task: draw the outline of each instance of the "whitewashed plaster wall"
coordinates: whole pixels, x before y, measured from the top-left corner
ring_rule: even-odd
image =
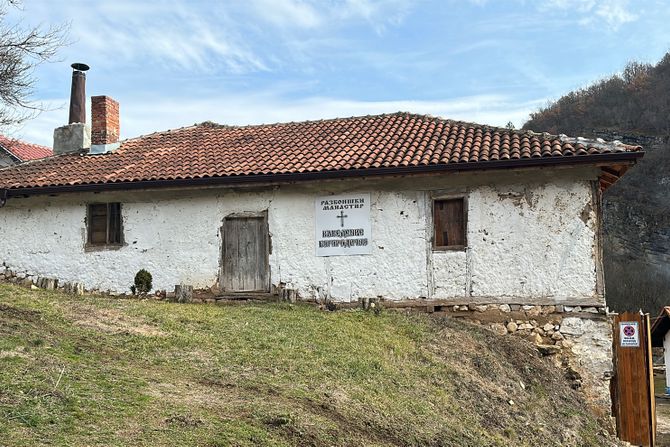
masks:
[[[598,255],[597,228],[592,181],[596,179],[596,170],[583,168],[472,174],[448,174],[388,179],[348,179],[275,186],[87,194],[72,193],[51,197],[12,198],[0,212],[0,260],[16,270],[84,283],[87,288],[126,293],[138,269],[145,268],[154,276],[154,288],[172,290],[176,283],[192,284],[197,288],[215,287],[219,273],[221,243],[220,228],[224,217],[230,213],[268,211],[272,248],[270,259],[272,284],[296,289],[302,298],[331,298],[337,301],[352,301],[364,296],[391,299],[441,298],[463,303],[477,302],[542,303],[603,303],[597,284]],[[314,236],[314,199],[318,196],[350,192],[371,192],[372,255],[315,257]],[[468,198],[467,251],[433,252],[431,200],[462,195]],[[85,219],[87,202],[121,201],[125,244],[120,250],[85,251]]]

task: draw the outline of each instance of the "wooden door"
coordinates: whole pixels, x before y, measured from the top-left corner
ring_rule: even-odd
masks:
[[[617,433],[620,439],[627,441],[634,445],[654,447],[655,443],[656,424],[655,419],[655,403],[651,348],[649,315],[636,312],[625,312],[615,316],[614,321],[613,345],[614,355],[614,369],[615,373],[611,385],[613,410],[617,425]]]
[[[225,292],[269,292],[269,239],[267,221],[267,214],[261,215],[231,215],[224,219],[223,233],[222,254],[223,263],[221,283]]]

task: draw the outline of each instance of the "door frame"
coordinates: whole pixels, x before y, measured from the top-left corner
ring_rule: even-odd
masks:
[[[221,243],[219,249],[219,264],[220,264],[218,281],[219,285],[219,292],[222,294],[239,295],[258,294],[269,294],[271,291],[271,271],[269,261],[269,257],[272,249],[271,238],[269,230],[268,209],[258,212],[252,212],[246,211],[227,214],[222,220],[222,224],[220,228]],[[226,221],[234,219],[243,219],[245,218],[261,218],[262,222],[263,230],[266,235],[265,244],[266,246],[264,252],[265,254],[264,265],[267,274],[267,278],[264,290],[254,291],[240,291],[226,290],[224,278],[225,272],[225,235]]]

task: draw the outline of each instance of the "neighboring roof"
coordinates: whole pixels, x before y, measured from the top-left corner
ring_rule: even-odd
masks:
[[[642,155],[639,147],[593,140],[575,139],[559,136],[498,128],[421,115],[396,113],[391,114],[313,121],[237,127],[208,123],[156,133],[127,140],[114,152],[101,155],[67,154],[0,170],[0,188],[8,189],[9,195],[16,194],[91,189],[109,189],[156,186],[225,183],[248,181],[270,181],[387,174],[409,174],[429,171],[502,168],[588,162],[629,162]]]
[[[651,331],[652,347],[663,347],[664,343],[664,338],[666,334],[670,329],[670,306],[665,306],[667,307],[663,307],[659,316],[654,319],[652,324]]]
[[[4,149],[20,161],[26,161],[39,159],[51,156],[53,153],[52,149],[48,147],[25,142],[17,139],[12,139],[2,135],[0,135],[0,148]]]

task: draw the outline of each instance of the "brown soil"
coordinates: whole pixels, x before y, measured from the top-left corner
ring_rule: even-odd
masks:
[[[147,336],[165,336],[165,333],[155,326],[149,325],[140,318],[128,316],[120,311],[108,308],[101,308],[90,305],[82,304],[72,305],[69,310],[70,316],[74,323],[80,326],[97,330],[111,334],[125,334]]]

